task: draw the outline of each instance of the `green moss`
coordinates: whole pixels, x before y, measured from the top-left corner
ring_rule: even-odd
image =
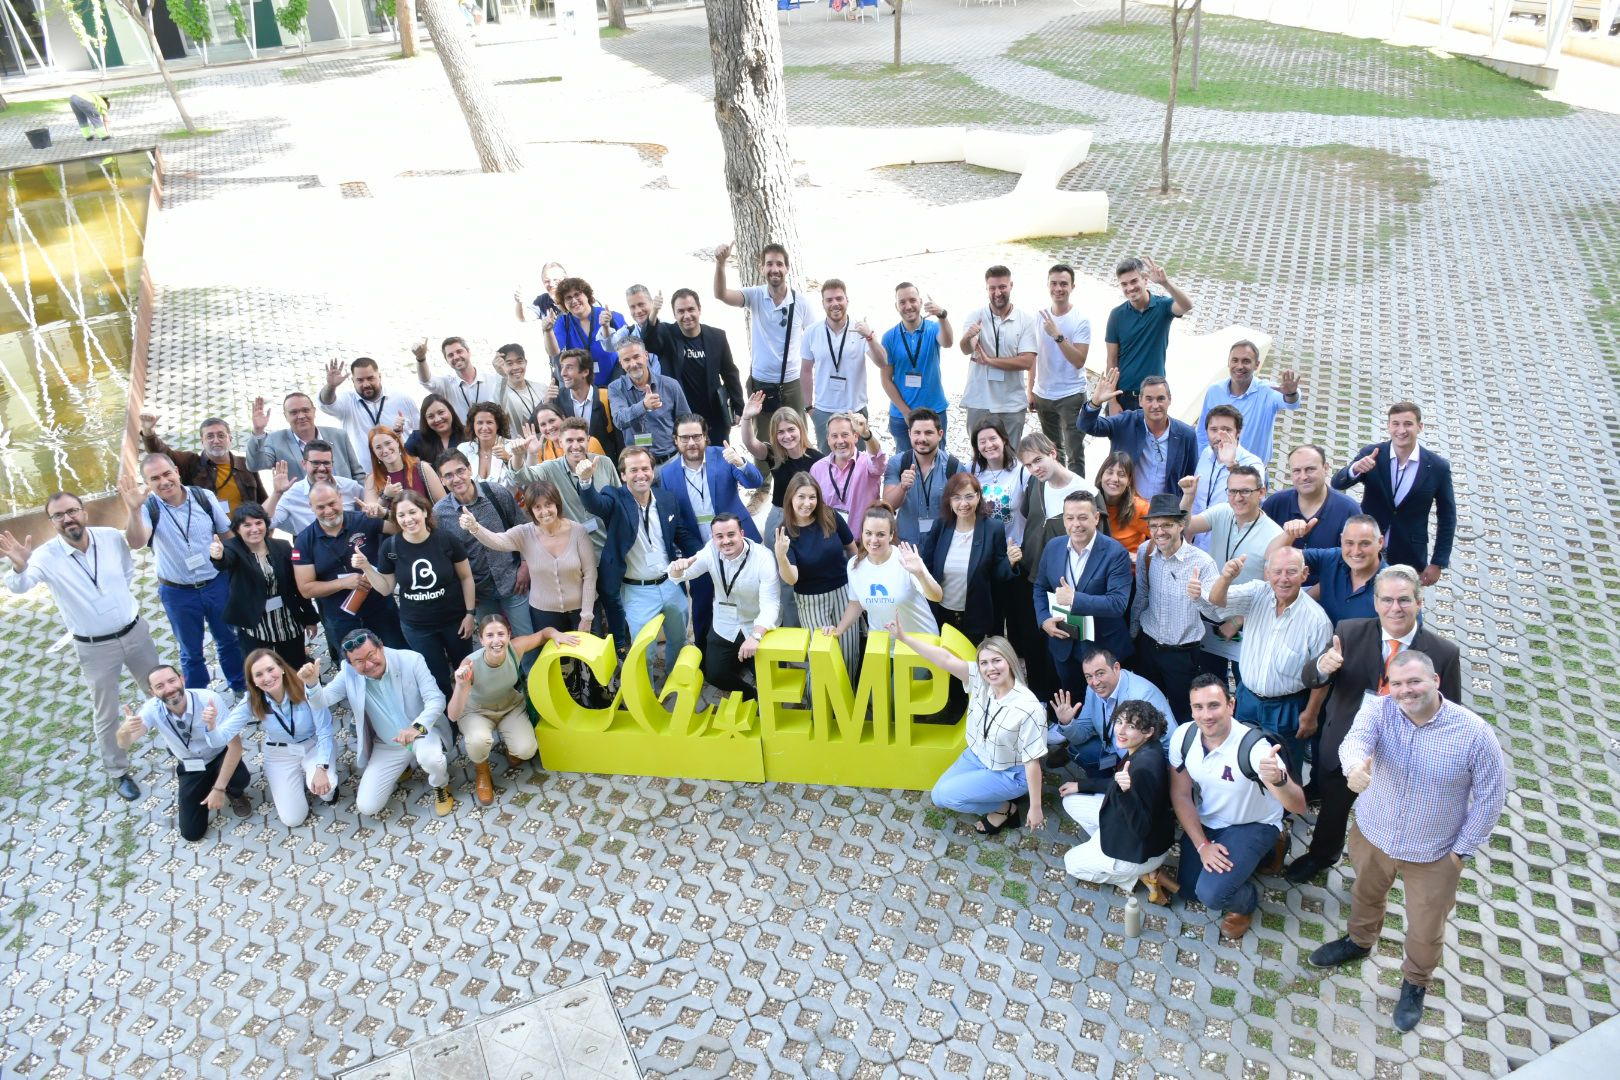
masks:
[[[889,65],[849,64],[785,65],[790,118],[793,123],[882,125],[995,125],[1090,124],[1096,118],[1076,110],[1039,105],[985,86],[948,64],[918,63],[895,69]]]

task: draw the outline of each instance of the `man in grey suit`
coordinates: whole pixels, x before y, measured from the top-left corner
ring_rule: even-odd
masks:
[[[366,476],[355,458],[344,429],[337,427],[320,427],[315,424],[316,408],[313,400],[304,392],[293,392],[284,397],[283,412],[289,428],[267,433],[269,414],[263,397],[255,397],[252,414],[253,433],[246,445],[245,456],[248,467],[254,470],[273,469],[279,461],[287,463],[288,477],[295,482],[304,478],[303,453],[305,444],[319,439],[332,446],[334,475],[363,483]]]
[[[318,683],[319,667],[315,660],[299,670],[312,708],[346,705],[354,722],[357,769],[363,770],[356,796],[356,808],[361,815],[376,815],[389,803],[400,777],[413,759],[425,772],[434,791],[436,814],[444,817],[456,806],[448,787],[448,750],[454,742],[445,712],[445,700],[423,658],[415,652],[386,648],[371,630],[354,630],[340,642],[345,659],[337,676],[323,688]]]
[[[1312,781],[1322,801],[1308,852],[1293,862],[1285,873],[1289,881],[1300,885],[1338,862],[1344,848],[1350,810],[1356,797],[1339,762],[1339,749],[1367,695],[1382,696],[1388,693],[1386,673],[1394,657],[1407,650],[1419,650],[1431,659],[1440,679],[1441,696],[1460,705],[1461,680],[1459,647],[1421,624],[1422,586],[1418,570],[1405,564],[1383,568],[1374,580],[1375,618],[1342,619],[1337,625],[1331,645],[1322,655],[1305,659],[1301,677],[1308,688],[1330,686]]]

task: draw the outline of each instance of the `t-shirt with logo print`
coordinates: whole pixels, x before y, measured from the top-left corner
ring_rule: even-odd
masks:
[[[395,576],[398,594],[400,621],[416,627],[437,628],[459,623],[467,612],[461,586],[454,565],[467,560],[466,549],[460,540],[443,530],[436,530],[420,543],[410,541],[400,534],[384,540],[378,564],[380,572]]]

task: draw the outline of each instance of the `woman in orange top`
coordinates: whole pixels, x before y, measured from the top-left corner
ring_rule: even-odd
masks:
[[[368,500],[375,501],[379,499],[390,504],[405,490],[415,491],[429,499],[431,505],[444,497],[445,491],[431,465],[408,454],[398,433],[392,427],[377,425],[368,434],[374,465],[366,485]]]
[[[1120,543],[1130,555],[1134,564],[1138,548],[1148,537],[1147,515],[1150,503],[1138,495],[1134,483],[1134,465],[1129,453],[1115,452],[1105,458],[1096,476],[1096,487],[1107,510],[1106,518],[1101,522],[1102,531]]]
[[[534,427],[525,426],[527,441],[526,449],[529,459],[540,462],[565,456],[558,440],[563,418],[558,408],[550,403],[541,403],[534,411]],[[604,451],[599,441],[591,436],[587,451],[592,455],[603,455]]]

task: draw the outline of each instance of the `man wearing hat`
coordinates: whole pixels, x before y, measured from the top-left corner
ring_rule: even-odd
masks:
[[[1196,600],[1188,584],[1194,580],[1209,582],[1219,573],[1211,556],[1183,539],[1188,517],[1175,494],[1153,495],[1148,512],[1149,539],[1138,548],[1135,565],[1136,585],[1129,625],[1137,648],[1133,665],[1138,674],[1162,689],[1177,723],[1190,722],[1189,687],[1198,670],[1197,659],[1204,633],[1201,614],[1210,613],[1200,591]]]

